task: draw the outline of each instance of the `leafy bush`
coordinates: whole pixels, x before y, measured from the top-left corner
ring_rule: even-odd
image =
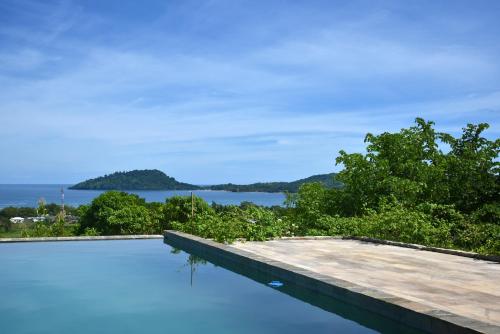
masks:
[[[472,214],[472,219],[477,223],[488,223],[500,225],[500,203],[492,203],[490,204],[486,204],[477,210]]]
[[[99,234],[104,235],[132,234],[141,233],[160,233],[160,228],[158,216],[154,210],[148,210],[145,200],[134,194],[129,194],[124,192],[112,191],[108,191],[95,198],[90,205],[80,207],[78,211],[80,215],[80,233],[85,233],[89,231],[94,231]]]
[[[247,240],[264,240],[275,237],[293,235],[295,230],[296,225],[288,223],[288,220],[277,218],[272,210],[252,205],[247,205],[240,207],[232,205],[233,206],[219,207],[217,212],[213,210],[202,210],[194,216],[194,218],[183,222],[179,221],[170,221],[171,228],[203,237],[215,239],[220,242],[232,242],[239,238],[243,238]],[[204,205],[201,206],[206,209]]]
[[[100,235],[98,231],[94,228],[90,228],[88,227],[83,231],[83,235],[86,236],[98,236]]]
[[[302,186],[297,194],[287,197],[288,211],[284,214],[298,225],[298,233],[309,235],[327,235],[362,236],[435,246],[458,248],[486,253],[499,254],[500,235],[498,231],[500,224],[500,206],[498,202],[500,191],[500,163],[498,159],[500,140],[488,140],[481,135],[489,126],[484,124],[466,126],[461,137],[455,138],[448,134],[436,132],[433,128],[434,123],[416,119],[416,125],[396,133],[368,134],[365,139],[367,145],[366,154],[341,152],[336,162],[345,168],[336,176],[345,186],[341,189],[327,189],[319,184],[310,184]],[[440,142],[450,146],[450,150],[444,154],[439,148]]]
[[[162,228],[167,229],[172,228],[172,222],[182,223],[186,223],[192,220],[192,211],[195,217],[197,216],[214,215],[214,211],[202,198],[195,196],[192,199],[191,196],[175,196],[167,199],[163,208],[163,217]]]
[[[146,207],[137,205],[132,205],[114,211],[108,218],[108,222],[112,230],[117,232],[117,234],[136,234],[149,233],[151,234],[158,230],[157,226],[151,217],[149,210]]]
[[[450,223],[443,221],[437,221],[433,219],[432,215],[419,211],[408,209],[400,205],[391,205],[393,206],[384,207],[380,212],[371,214],[362,218],[366,220],[366,229],[365,234],[372,237],[387,240],[399,241],[409,243],[415,243],[434,246],[445,247],[451,246],[451,242]]]
[[[21,236],[24,237],[55,237],[72,236],[77,235],[78,226],[72,225],[66,225],[63,216],[59,214],[56,219],[53,223],[49,222],[37,222],[32,226],[28,228],[23,229]]]
[[[362,215],[365,208],[377,209],[383,198],[392,197],[409,208],[426,202],[453,205],[460,211],[466,213],[472,212],[484,205],[498,201],[500,190],[499,174],[500,164],[498,157],[500,146],[500,138],[492,141],[482,137],[482,133],[490,126],[486,124],[468,124],[463,130],[462,137],[456,138],[448,134],[436,132],[433,127],[434,123],[417,118],[416,125],[396,133],[383,133],[379,135],[367,134],[365,140],[367,144],[366,154],[355,153],[351,154],[341,151],[336,163],[345,167],[336,177],[345,185],[342,190],[345,194],[347,212],[339,212],[337,214]],[[439,143],[447,145],[451,148],[446,154],[439,149]]]

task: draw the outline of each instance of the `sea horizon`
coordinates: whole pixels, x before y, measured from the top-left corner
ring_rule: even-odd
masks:
[[[11,207],[36,207],[40,198],[44,198],[46,203],[61,203],[61,186],[64,190],[64,201],[65,205],[76,206],[88,204],[95,198],[101,194],[110,190],[90,190],[68,189],[73,184],[6,184],[4,183],[0,185],[0,208]],[[202,189],[198,190],[119,190],[129,193],[135,194],[149,202],[165,202],[166,199],[176,195],[187,196],[192,193],[202,198],[209,203],[213,202],[224,205],[238,205],[242,202],[251,202],[258,205],[267,206],[283,205],[285,198],[284,193],[250,192],[233,192],[222,190],[209,190]]]

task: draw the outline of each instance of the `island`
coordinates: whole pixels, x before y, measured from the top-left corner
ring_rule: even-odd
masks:
[[[307,183],[318,182],[328,188],[340,188],[343,184],[335,179],[336,173],[330,173],[328,174],[322,174],[311,176],[307,178],[297,180],[289,182],[262,182],[244,185],[233,184],[231,183],[207,186],[206,188],[212,190],[220,190],[236,192],[282,192],[297,193],[301,185]]]
[[[191,184],[180,182],[174,178],[168,176],[163,172],[154,168],[153,170],[137,170],[122,172],[117,172],[84,181],[70,187],[70,189],[85,190],[194,190],[201,189],[201,187]]]
[[[151,170],[137,170],[121,172],[117,172],[84,181],[70,187],[70,189],[83,190],[218,190],[236,192],[285,192],[296,193],[301,185],[305,183],[318,182],[328,188],[339,188],[343,185],[335,179],[335,173],[321,174],[290,182],[264,182],[242,185],[229,183],[225,184],[201,186],[187,183],[180,182],[157,169]]]

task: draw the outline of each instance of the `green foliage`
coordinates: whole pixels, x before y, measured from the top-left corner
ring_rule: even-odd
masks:
[[[240,238],[248,240],[264,240],[275,237],[291,235],[322,235],[361,236],[441,247],[459,248],[489,254],[500,254],[500,225],[498,149],[498,140],[490,141],[480,136],[487,125],[467,125],[461,138],[456,139],[449,135],[435,132],[432,123],[417,118],[416,125],[396,133],[384,133],[377,136],[370,134],[366,136],[367,154],[341,152],[336,162],[344,165],[344,170],[338,174],[338,179],[344,184],[342,188],[327,188],[321,183],[306,183],[301,185],[297,193],[287,194],[286,207],[278,209],[266,209],[247,203],[238,206],[224,206],[213,204],[211,210],[200,202],[202,208],[200,214],[190,217],[190,199],[174,199],[167,210],[166,220],[170,222],[171,228],[224,242],[230,242]],[[440,144],[450,145],[450,150],[444,154],[439,148]]]
[[[177,215],[183,221],[170,220],[169,224],[171,228],[207,238],[211,238],[221,242],[232,242],[239,238],[243,238],[247,240],[264,240],[275,237],[294,234],[294,225],[276,216],[273,211],[269,209],[247,204],[240,207],[232,205],[231,206],[219,207],[217,211],[209,207],[202,199],[198,199],[204,209],[196,212],[193,219],[186,213]],[[176,199],[175,202],[187,202],[189,198],[183,199]],[[180,210],[174,210],[175,213]]]
[[[497,205],[500,198],[500,179],[499,175],[500,169],[500,163],[498,159],[500,144],[500,138],[492,141],[480,136],[490,125],[482,123],[478,125],[469,124],[463,130],[462,138],[454,138],[450,135],[441,133],[440,138],[451,147],[450,152],[445,155],[446,163],[446,177],[449,196],[448,202],[455,204],[457,208],[466,212],[471,212],[478,209],[485,204],[497,201]]]
[[[50,225],[51,233],[55,236],[66,236],[65,223],[64,217],[61,212],[60,214],[57,215],[54,222]]]
[[[165,204],[163,207],[163,217],[162,228],[167,229],[171,228],[171,223],[174,222],[184,224],[192,220],[195,217],[199,216],[214,215],[214,210],[201,198],[196,196],[190,197],[192,196],[174,196],[167,199]],[[194,217],[192,215],[194,212]]]
[[[48,214],[46,207],[46,203],[44,199],[45,198],[40,198],[38,202],[38,207],[36,210],[37,217],[38,216],[44,216]]]
[[[38,222],[22,230],[21,237],[54,237],[73,236],[77,234],[78,226],[72,225],[67,225],[61,213],[56,217],[54,222],[47,222],[49,221],[42,222]]]
[[[462,137],[457,139],[448,134],[435,132],[432,123],[417,118],[415,126],[402,130],[398,133],[386,133],[376,136],[368,134],[365,140],[368,144],[366,156],[358,153],[351,154],[341,151],[336,163],[344,165],[344,170],[337,176],[345,185],[343,190],[345,194],[344,209],[339,213],[347,215],[362,215],[367,208],[376,210],[383,199],[390,197],[410,208],[425,202],[453,205],[464,212],[471,212],[483,204],[498,200],[499,189],[499,164],[497,160],[500,140],[490,141],[480,136],[488,126],[484,124],[467,126],[464,130]],[[451,149],[447,154],[438,149],[438,143],[449,144]]]
[[[207,186],[198,186],[191,184],[180,182],[158,170],[134,170],[127,172],[116,172],[112,174],[84,181],[73,186],[69,189],[85,189],[108,190],[195,190],[199,189],[214,190],[220,190],[236,192],[252,192],[256,191],[263,192],[297,192],[300,186],[306,183],[318,182],[329,188],[338,188],[343,185],[335,178],[335,173],[316,175],[307,178],[289,182],[263,182],[245,185],[231,184],[233,183]]]
[[[451,246],[450,222],[442,219],[440,220],[433,219],[432,215],[421,211],[409,209],[397,204],[381,208],[380,212],[367,215],[363,217],[366,222],[364,234],[375,238],[428,245],[434,246],[447,247]]]
[[[15,217],[27,217],[36,215],[36,210],[33,208],[21,208],[11,207],[7,207],[0,210],[0,229],[6,232],[12,232],[14,228],[14,224],[10,223],[10,218]]]
[[[143,233],[159,233],[160,229],[157,215],[151,213],[146,206],[145,200],[136,195],[123,192],[114,191],[110,191],[100,195],[93,200],[89,206],[83,206],[79,208],[80,218],[80,229],[82,233],[88,229],[95,229],[99,234],[106,235],[111,235]]]
[[[284,207],[263,208],[245,201],[238,206],[209,205],[199,197],[175,196],[162,203],[147,203],[138,196],[116,191],[107,192],[94,199],[90,205],[85,205],[73,210],[80,218],[80,234],[90,235],[159,233],[164,229],[174,229],[223,242],[232,242],[237,239],[262,240],[284,236],[315,235],[361,236],[441,247],[458,248],[488,254],[500,254],[500,167],[498,157],[500,140],[491,141],[481,136],[487,124],[467,125],[459,138],[435,131],[432,123],[417,118],[415,126],[392,133],[366,136],[367,154],[341,152],[336,161],[345,167],[338,175],[321,175],[291,183],[265,183],[245,186],[221,185],[220,189],[236,191],[289,191]],[[52,236],[67,235],[75,232],[61,219],[56,219],[55,223],[38,223],[23,233],[30,236]],[[32,209],[5,208],[0,211],[0,223],[14,216],[33,216]],[[123,185],[134,183],[127,173],[116,173],[104,180],[98,179],[99,188],[112,179]],[[56,211],[55,207],[45,206],[39,210]],[[440,148],[443,144],[450,147],[444,153]]]
[[[27,207],[6,207],[0,210],[0,219],[9,219],[13,217],[31,217],[36,216],[36,210],[35,208]]]
[[[82,234],[82,235],[87,236],[99,236],[100,234],[95,228],[91,228],[87,227],[88,228],[85,228]]]
[[[34,217],[42,215],[46,217],[47,220],[55,220],[61,209],[60,205],[54,203],[46,204],[44,200],[39,202],[39,206],[37,208],[25,207],[7,207],[0,210],[0,231],[15,233],[11,235],[20,235],[22,229],[30,228],[31,223],[13,224],[10,222],[10,218],[15,217]],[[65,210],[67,214],[77,215],[77,209],[66,205]],[[7,237],[9,234],[5,234]]]
[[[142,233],[151,234],[157,231],[157,225],[151,217],[149,210],[146,207],[137,205],[131,205],[113,211],[113,212],[108,218],[109,225],[114,234],[138,234]]]
[[[319,183],[312,183],[308,184],[301,186],[297,195],[288,193],[286,202],[287,206],[294,208],[290,212],[290,218],[296,222],[299,227],[299,233],[305,233],[308,228],[317,228],[318,222],[319,219],[324,216],[327,209],[327,197],[328,191]]]
[[[54,216],[58,215],[61,211],[61,205],[59,204],[54,203],[50,203],[45,205],[46,210],[48,215],[50,216]],[[66,215],[77,215],[77,211],[78,209],[74,207],[69,205],[65,205],[65,211]]]
[[[60,212],[61,207],[59,204],[53,203],[47,204],[43,203],[44,209],[41,209],[29,207],[6,207],[0,210],[0,220],[5,219],[9,219],[13,217],[33,217],[38,216],[37,211],[42,211],[46,214],[50,215],[55,216]],[[77,214],[77,208],[70,206],[65,206],[65,210],[67,214]]]
[[[481,207],[472,214],[472,218],[474,222],[478,223],[488,223],[500,225],[500,204],[496,203],[489,203],[491,204],[486,204]]]
[[[416,125],[396,133],[383,133],[377,136],[370,134],[366,136],[367,154],[340,152],[337,162],[345,167],[337,176],[344,185],[342,189],[327,189],[318,184],[303,185],[297,194],[287,197],[287,204],[290,211],[285,214],[298,224],[299,233],[310,235],[330,235],[363,236],[443,247],[452,247],[487,253],[498,254],[500,216],[499,165],[498,158],[499,140],[492,141],[482,137],[482,132],[489,127],[485,124],[468,125],[459,139],[448,134],[438,133],[433,129],[433,123],[417,118]],[[449,145],[450,149],[446,154],[438,148],[443,145]]]
[[[48,225],[44,223],[40,222],[36,222],[30,229],[24,229],[22,232],[22,237],[41,237],[52,236],[52,234]]]

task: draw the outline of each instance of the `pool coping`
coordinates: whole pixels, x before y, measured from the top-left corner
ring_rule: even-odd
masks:
[[[208,253],[275,276],[321,294],[346,302],[428,333],[500,333],[500,326],[495,325],[455,314],[396,296],[371,288],[367,288],[345,280],[335,278],[258,255],[224,244],[185,233],[169,230],[164,232],[164,239],[169,244],[187,251],[196,251],[200,253]]]
[[[148,239],[162,239],[165,237],[161,235],[114,235],[110,236],[84,236],[62,237],[44,237],[22,238],[0,238],[0,243],[11,243],[34,242],[44,242],[67,241],[89,241],[112,240],[125,240]]]

